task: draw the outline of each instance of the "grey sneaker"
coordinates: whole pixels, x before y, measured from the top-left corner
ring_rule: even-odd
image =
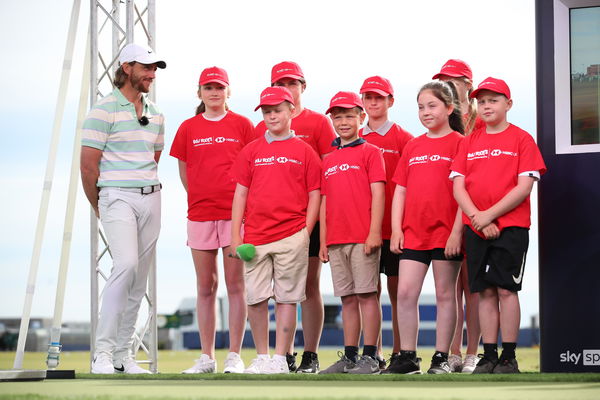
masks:
[[[359,357],[359,358],[354,368],[351,369],[347,372],[350,374],[378,374],[381,372],[378,360],[370,356],[363,355]]]
[[[346,373],[350,370],[354,368],[356,364],[351,360],[345,356],[343,352],[338,351],[339,360],[327,368],[319,372],[319,374],[331,374]]]
[[[498,359],[490,359],[486,357],[482,354],[477,355],[481,358],[479,360],[477,364],[477,365],[472,373],[475,374],[491,374],[498,363]]]
[[[460,355],[452,354],[448,356],[448,365],[450,366],[451,372],[461,372],[463,367],[463,361]]]
[[[518,366],[517,360],[515,358],[507,359],[500,357],[500,358],[494,369],[492,373],[497,374],[507,374],[520,373]]]

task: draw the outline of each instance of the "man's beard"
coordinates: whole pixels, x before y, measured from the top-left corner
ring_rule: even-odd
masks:
[[[131,86],[136,90],[143,93],[148,93],[149,91],[149,84],[147,88],[143,83],[143,79],[138,76],[132,74],[129,78]]]

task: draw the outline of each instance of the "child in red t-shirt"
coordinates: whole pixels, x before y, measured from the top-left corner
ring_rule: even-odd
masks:
[[[464,140],[452,166],[454,195],[464,214],[466,248],[470,290],[479,293],[479,311],[484,350],[484,356],[479,361],[473,373],[519,373],[515,352],[520,323],[520,309],[518,293],[521,288],[528,242],[528,230],[530,226],[530,206],[529,197],[534,183],[546,170],[545,164],[531,135],[508,122],[505,116],[512,106],[510,90],[504,81],[490,77],[484,80],[470,96],[477,99],[479,115],[486,125],[485,129],[473,133]],[[497,346],[499,328],[502,335],[502,355],[498,359]]]
[[[226,103],[229,93],[228,75],[224,69],[216,67],[203,69],[200,77],[198,95],[202,99],[195,116],[183,122],[177,132],[169,154],[179,159],[179,169],[182,183],[187,192],[188,206],[188,245],[191,249],[197,280],[197,306],[198,322],[203,353],[193,366],[183,373],[203,373],[216,372],[215,348],[216,318],[215,312],[217,280],[217,254],[220,247],[224,255],[230,254],[231,233],[231,207],[235,186],[231,173],[232,166],[239,152],[253,138],[253,127],[250,120],[229,110]],[[245,365],[239,356],[246,323],[246,305],[244,297],[243,267],[240,260],[223,256],[224,273],[229,303],[229,335],[230,351],[225,361],[224,372],[242,373]]]
[[[420,360],[416,352],[418,329],[418,300],[429,265],[433,264],[437,308],[436,331],[436,348],[428,373],[435,374],[449,373],[448,354],[456,323],[456,282],[462,258],[461,250],[462,224],[457,204],[452,195],[452,186],[448,179],[450,167],[462,139],[463,122],[453,85],[439,81],[435,81],[422,86],[417,98],[420,122],[428,129],[427,133],[412,140],[406,145],[394,176],[396,187],[392,205],[392,224],[391,251],[401,253],[398,288],[398,314],[401,350],[399,356],[382,373],[394,373],[411,374],[420,373]]]
[[[359,132],[359,136],[364,138],[367,142],[379,147],[383,155],[386,169],[385,208],[382,229],[383,244],[381,249],[380,268],[380,273],[384,273],[387,277],[387,287],[392,310],[393,342],[392,354],[390,360],[396,358],[400,349],[400,342],[397,317],[397,301],[396,297],[398,280],[399,255],[390,252],[391,222],[391,204],[396,185],[392,179],[406,143],[414,137],[388,118],[389,110],[394,104],[394,93],[392,85],[388,79],[378,76],[373,76],[366,79],[360,88],[360,92],[368,119],[366,124]],[[385,369],[385,362],[379,353],[378,358],[381,367]],[[378,352],[381,352],[381,335],[378,344]],[[381,284],[378,291],[380,296],[381,290]]]
[[[291,128],[296,136],[310,145],[318,156],[322,159],[334,149],[331,144],[336,137],[329,119],[324,115],[306,108],[302,105],[302,95],[306,88],[306,82],[304,74],[301,68],[297,63],[290,61],[283,61],[273,66],[271,72],[271,85],[285,87],[291,91],[295,106],[291,123]],[[310,238],[309,251],[309,265],[306,286],[306,299],[301,305],[302,328],[304,341],[304,351],[300,365],[296,367],[296,361],[293,343],[287,355],[290,371],[301,373],[315,373],[319,372],[318,348],[324,321],[324,306],[320,289],[320,281],[321,263],[319,259],[319,222],[317,221]],[[262,121],[257,124],[255,131],[256,138],[264,136],[266,129],[265,123]]]
[[[472,373],[479,359],[477,356],[481,333],[479,321],[478,306],[479,295],[471,292],[468,286],[468,274],[466,260],[463,260],[457,282],[457,304],[458,313],[456,329],[452,342],[448,362],[453,372]],[[469,97],[473,90],[473,76],[471,68],[466,62],[456,59],[449,59],[442,67],[439,73],[435,74],[432,78],[447,82],[451,81],[456,87],[460,106],[465,126],[465,136],[472,132],[485,127],[485,123],[478,117],[476,101]],[[461,354],[463,338],[463,325],[466,315],[467,345],[464,361]],[[465,306],[463,306],[463,292]]]
[[[305,300],[309,237],[317,218],[320,200],[320,161],[309,145],[295,136],[290,127],[294,104],[290,91],[283,87],[269,87],[262,92],[259,107],[262,111],[267,130],[264,136],[252,142],[241,151],[236,161],[235,174],[237,183],[232,208],[232,256],[242,241],[240,230],[244,218],[244,242],[256,245],[256,254],[250,261],[246,261],[244,274],[247,292],[248,316],[257,353],[257,357],[244,373],[289,373],[286,355],[295,334],[297,303]],[[273,358],[269,358],[268,299],[274,297],[276,304],[276,344]]]
[[[322,374],[339,373],[366,374],[379,374],[380,368],[376,356],[381,323],[381,311],[377,295],[378,286],[382,220],[384,211],[385,181],[385,168],[381,151],[358,136],[359,128],[365,117],[361,98],[353,92],[339,92],[331,100],[329,110],[334,127],[339,136],[333,143],[338,148],[323,161],[322,195],[320,219],[321,248],[320,253],[321,261],[330,263],[335,296],[341,296],[345,351],[340,360],[321,372]],[[358,357],[358,351],[361,329],[361,315],[363,324],[364,340],[363,356]]]

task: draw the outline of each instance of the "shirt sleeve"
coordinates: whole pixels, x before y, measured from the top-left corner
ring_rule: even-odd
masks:
[[[466,176],[466,167],[467,151],[468,145],[466,144],[470,141],[466,138],[461,141],[458,150],[455,156],[450,168],[452,177],[452,172],[456,172],[459,175]]]
[[[306,180],[307,192],[310,192],[314,190],[320,189],[321,183],[321,162],[317,155],[311,147],[307,145],[305,150],[307,163],[306,164]]]
[[[407,183],[408,163],[409,154],[409,150],[410,146],[405,146],[405,148],[403,149],[401,157],[397,165],[392,179],[394,183],[401,186],[406,187]]]
[[[378,148],[374,146],[370,146],[369,149],[367,161],[368,173],[370,183],[379,182],[387,182],[386,176],[385,165],[382,152]]]
[[[331,152],[335,149],[331,144],[336,137],[332,124],[326,116],[322,116],[320,125],[319,130],[317,134],[317,147],[319,151],[319,155],[322,156]]]
[[[82,146],[92,147],[103,151],[107,142],[111,126],[110,117],[110,113],[98,107],[95,107],[91,109],[83,123],[82,132]]]
[[[518,174],[529,171],[539,171],[539,175],[543,175],[547,169],[538,147],[537,146],[532,136],[525,132],[519,144],[519,159]]]
[[[187,147],[186,149],[187,141],[187,121],[184,121],[180,126],[176,134],[170,149],[170,155],[184,162],[188,161],[187,160]]]
[[[264,121],[260,121],[256,126],[254,129],[253,139],[257,139],[261,137],[264,136],[265,133],[267,129],[265,124]]]
[[[234,174],[234,178],[235,182],[239,184],[248,188],[252,181],[252,171],[250,161],[250,150],[248,146],[246,146],[239,153],[235,163]]]

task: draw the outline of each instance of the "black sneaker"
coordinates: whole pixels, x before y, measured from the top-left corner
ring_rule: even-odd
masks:
[[[432,358],[431,365],[427,373],[430,374],[446,374],[451,372],[451,369],[446,358],[438,355],[436,352]]]
[[[375,358],[379,365],[380,370],[384,370],[386,368],[386,364],[387,364],[385,359],[379,355],[375,355],[377,356]]]
[[[421,358],[410,359],[401,355],[396,355],[398,356],[390,358],[390,363],[388,367],[381,372],[381,374],[421,374],[420,366]]]
[[[296,364],[296,360],[297,352],[295,352],[292,354],[286,353],[286,359],[288,366],[289,372],[295,372],[297,368]]]
[[[296,373],[319,373],[319,364],[318,355],[313,352],[304,352],[302,356],[301,364],[299,366],[296,370]]]
[[[508,359],[501,356],[498,362],[494,368],[492,373],[497,374],[505,374],[520,373],[518,366],[517,360],[514,358]]]
[[[480,359],[475,368],[473,372],[473,374],[488,374],[493,373],[493,371],[498,363],[498,359],[492,359],[488,358],[483,354],[479,354]]]

